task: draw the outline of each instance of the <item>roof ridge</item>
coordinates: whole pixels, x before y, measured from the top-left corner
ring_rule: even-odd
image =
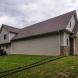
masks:
[[[3,24],[1,25],[4,26],[8,27],[6,26],[18,29],[21,29],[16,27],[15,27]]]
[[[46,20],[40,22],[27,26],[23,28],[20,29],[22,29],[27,28],[40,23],[48,21],[52,19],[54,19],[67,14],[71,13],[76,12],[76,10],[72,10],[74,11],[67,12],[63,14],[56,16],[52,18],[50,18]]]
[[[9,32],[14,33],[19,33],[19,30],[21,29],[14,27],[8,25],[2,24],[1,30],[0,31],[1,31],[3,27]]]

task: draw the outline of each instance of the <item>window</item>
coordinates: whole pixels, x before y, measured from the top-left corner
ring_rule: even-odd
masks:
[[[67,47],[68,45],[68,38],[67,40]]]
[[[8,45],[6,45],[6,49],[8,49]]]
[[[4,34],[4,40],[7,39],[7,34]]]
[[[70,29],[71,27],[71,21],[70,23]]]

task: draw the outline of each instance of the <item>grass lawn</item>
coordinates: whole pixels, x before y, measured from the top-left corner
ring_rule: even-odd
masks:
[[[54,61],[49,62],[45,64],[35,67],[25,70],[22,71],[17,73],[6,76],[3,78],[78,78],[78,56],[67,56],[69,57],[64,57],[56,60]],[[29,64],[45,58],[49,56],[33,56],[19,55],[12,55],[10,56],[6,56],[0,57],[0,71],[8,69],[10,69],[21,66]]]
[[[31,63],[33,63],[37,61],[47,57],[48,56],[40,56],[30,55],[32,56],[26,55],[9,55],[7,56],[0,56],[0,71],[8,70],[9,69],[16,68],[22,66],[27,65]]]

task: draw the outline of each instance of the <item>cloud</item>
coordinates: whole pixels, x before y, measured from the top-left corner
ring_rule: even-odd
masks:
[[[1,25],[1,24],[5,24],[20,28],[25,27],[38,22],[54,17],[62,14],[76,9],[78,14],[78,0],[58,0],[60,1],[54,0],[7,0],[3,1],[5,0],[0,0],[0,27]]]
[[[0,16],[0,25],[4,23],[15,24],[16,23],[14,18],[9,19],[11,18],[10,17],[4,16]]]

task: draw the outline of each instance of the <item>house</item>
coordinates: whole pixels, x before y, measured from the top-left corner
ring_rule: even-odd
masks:
[[[2,24],[2,26],[0,30],[0,48],[7,52],[7,54],[19,54],[36,55],[66,55],[64,56],[71,55],[78,55],[78,24],[76,11],[73,11],[66,13],[62,15],[55,17],[45,21],[32,25],[21,29],[6,25]]]

